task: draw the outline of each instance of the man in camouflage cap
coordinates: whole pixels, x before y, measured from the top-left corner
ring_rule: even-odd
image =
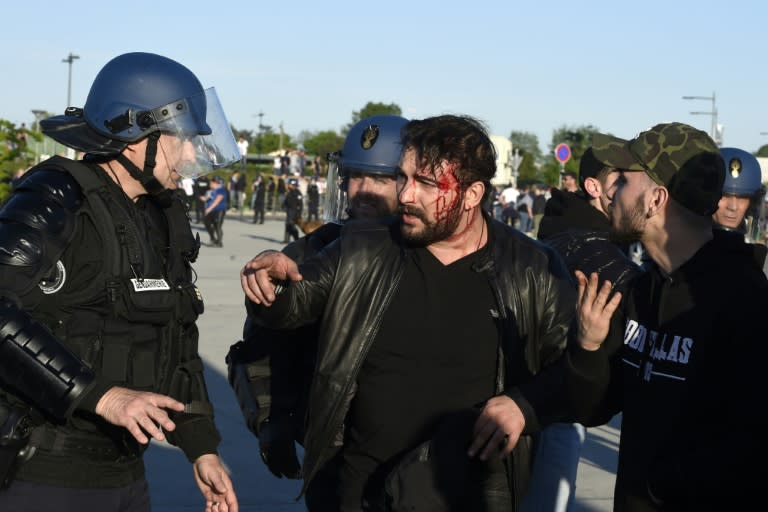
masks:
[[[599,399],[590,423],[598,424],[621,412],[623,417],[614,503],[615,511],[742,509],[764,495],[762,477],[750,468],[764,463],[768,441],[765,436],[766,421],[758,403],[764,402],[764,362],[768,357],[762,318],[768,309],[768,280],[755,266],[747,246],[713,232],[710,214],[716,210],[724,179],[723,161],[713,140],[703,132],[681,123],[659,124],[628,141],[597,133],[593,138],[595,156],[604,163],[620,170],[620,175],[608,193],[613,235],[619,239],[640,239],[653,261],[648,270],[638,277],[625,295],[620,311],[611,319],[610,285],[606,282],[598,291],[598,277],[576,272],[580,288],[578,311],[580,338],[570,358],[582,375],[602,376],[595,388],[584,392]]]
[[[627,141],[609,135],[597,134],[592,138],[595,157],[606,165],[627,171],[643,171],[657,184],[665,187],[675,201],[698,215],[711,215],[717,208],[717,203],[721,195],[724,178],[724,172],[715,165],[720,158],[718,147],[706,133],[685,124],[672,122],[658,125],[641,133],[634,139]]]

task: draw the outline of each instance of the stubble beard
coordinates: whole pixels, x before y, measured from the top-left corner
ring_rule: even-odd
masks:
[[[616,244],[629,244],[633,242],[640,241],[645,227],[645,221],[644,200],[641,195],[637,199],[631,209],[627,212],[623,212],[623,215],[618,219],[618,223],[614,223],[612,218],[611,228],[609,232],[609,239]],[[613,217],[613,211],[610,216]]]
[[[417,218],[422,222],[423,226],[419,229],[418,227],[402,224],[402,229],[403,238],[410,244],[414,246],[425,247],[429,245],[446,239],[455,234],[461,220],[461,205],[459,203],[449,211],[444,219],[437,221],[429,221],[423,211],[407,207],[401,207],[401,212]]]

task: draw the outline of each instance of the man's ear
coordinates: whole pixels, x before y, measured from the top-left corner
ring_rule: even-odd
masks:
[[[650,193],[650,203],[648,206],[647,217],[650,218],[662,211],[666,205],[670,198],[669,192],[666,187],[660,186],[654,186]]]
[[[602,186],[598,180],[590,177],[591,178],[585,178],[584,183],[584,189],[586,193],[590,198],[595,199],[599,198],[602,193]]]
[[[482,202],[485,191],[485,183],[478,181],[474,181],[464,192],[464,209],[469,210],[481,204]]]

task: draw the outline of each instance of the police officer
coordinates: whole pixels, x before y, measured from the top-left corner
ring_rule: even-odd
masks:
[[[0,448],[5,489],[0,491],[0,510],[26,511],[53,510],[64,512],[83,510],[149,512],[149,493],[141,457],[151,438],[179,446],[193,465],[194,478],[206,501],[206,510],[235,511],[239,508],[232,484],[216,452],[220,437],[215,427],[198,350],[197,316],[204,310],[201,295],[193,282],[191,264],[196,259],[200,240],[193,237],[184,208],[174,191],[182,177],[193,178],[240,157],[229,127],[213,88],[205,90],[192,72],[173,60],[149,53],[128,53],[112,59],[97,75],[83,108],[68,107],[64,115],[41,121],[42,132],[61,143],[86,154],[81,162],[54,156],[29,171],[0,212],[0,431],[4,433]]]
[[[289,243],[291,236],[294,241],[299,239],[299,235],[298,228],[296,224],[301,217],[303,208],[303,195],[299,188],[299,183],[297,178],[289,178],[287,181],[287,190],[282,203],[282,206],[286,213],[285,224],[285,229],[283,243]]]
[[[765,215],[764,206],[765,188],[761,182],[761,169],[757,160],[753,155],[741,149],[729,147],[719,149],[725,163],[725,180],[723,188],[723,194],[718,204],[718,209],[712,216],[715,223],[715,227],[722,230],[730,231],[743,236],[746,242],[753,244],[754,253],[757,264],[768,276],[768,258],[766,258],[765,234],[762,230]]]
[[[259,439],[262,459],[276,477],[301,478],[300,466],[296,456],[295,442],[303,443],[304,420],[307,394],[313,371],[317,332],[314,325],[291,331],[274,331],[252,324],[246,319],[243,340],[232,346],[227,357],[229,380],[237,396],[248,427]],[[300,262],[314,255],[339,237],[343,223],[350,219],[383,219],[397,212],[396,175],[401,153],[400,132],[408,121],[400,116],[383,115],[363,119],[351,128],[341,151],[330,155],[326,194],[325,225],[285,247],[283,252]],[[322,509],[329,502],[323,493],[333,490],[321,482],[312,487],[306,499],[310,510]]]

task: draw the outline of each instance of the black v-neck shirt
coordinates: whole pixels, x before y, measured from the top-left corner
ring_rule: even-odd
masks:
[[[438,421],[448,413],[470,409],[493,396],[497,367],[498,330],[491,312],[497,308],[487,276],[472,268],[481,253],[476,252],[446,266],[425,248],[408,250],[408,261],[398,288],[382,320],[380,327],[357,378],[358,388],[348,418],[340,486],[341,494],[356,499],[371,474],[400,454],[429,439]]]

